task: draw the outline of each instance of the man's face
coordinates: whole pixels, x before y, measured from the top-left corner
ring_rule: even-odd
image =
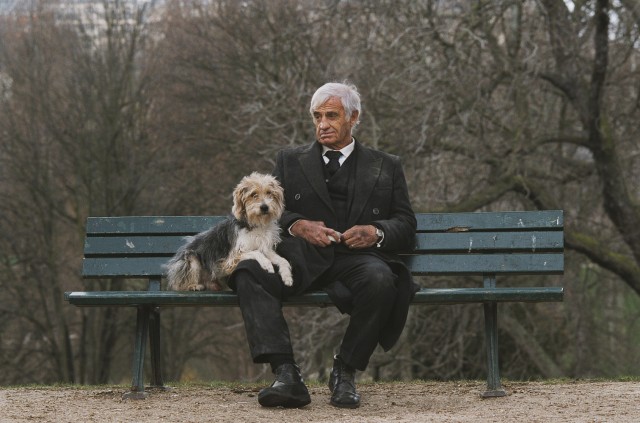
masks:
[[[332,149],[338,150],[346,146],[351,142],[351,130],[357,119],[358,113],[356,110],[349,119],[346,117],[344,108],[339,98],[335,97],[331,97],[313,112],[313,118],[316,130],[316,138],[320,144]]]

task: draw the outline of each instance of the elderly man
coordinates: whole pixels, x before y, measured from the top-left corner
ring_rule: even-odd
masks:
[[[275,375],[275,382],[259,392],[258,401],[263,406],[301,407],[311,402],[310,397],[295,361],[287,325],[281,310],[281,298],[313,290],[325,290],[340,311],[350,315],[349,325],[334,357],[329,383],[332,406],[355,409],[361,402],[355,383],[356,370],[364,371],[378,343],[387,351],[395,344],[405,324],[409,302],[417,289],[408,270],[395,253],[412,248],[415,236],[416,220],[409,200],[406,182],[399,158],[364,146],[351,135],[362,114],[359,94],[354,86],[340,83],[328,83],[319,88],[312,97],[310,111],[315,127],[315,141],[308,145],[279,151],[274,174],[284,187],[286,210],[280,221],[283,237],[277,251],[292,263],[295,284],[290,288],[283,285],[276,274],[268,274],[249,262],[234,274],[231,284],[238,294],[254,363],[269,362]]]

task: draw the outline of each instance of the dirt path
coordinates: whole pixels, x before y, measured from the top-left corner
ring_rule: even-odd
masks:
[[[267,409],[259,406],[256,397],[257,388],[244,386],[229,387],[181,386],[166,392],[154,392],[147,399],[138,401],[122,400],[123,388],[103,388],[83,389],[54,387],[48,388],[0,388],[0,422],[275,422],[519,422],[640,422],[640,382],[573,382],[546,384],[538,382],[506,383],[507,398],[482,399],[479,395],[485,385],[480,382],[417,382],[406,383],[362,384],[359,388],[363,398],[361,408],[354,410],[336,409],[328,404],[328,389],[315,385],[311,385],[312,404],[301,409]]]

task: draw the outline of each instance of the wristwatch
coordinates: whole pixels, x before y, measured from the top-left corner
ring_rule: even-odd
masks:
[[[376,242],[376,247],[379,248],[381,247],[382,243],[384,240],[384,231],[381,229],[377,227],[376,228],[376,235],[378,238],[378,240]]]

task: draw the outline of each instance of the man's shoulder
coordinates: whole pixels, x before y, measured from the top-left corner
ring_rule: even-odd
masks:
[[[296,155],[308,153],[313,148],[314,144],[314,142],[301,145],[297,145],[285,147],[280,150],[280,154],[287,156],[290,155]]]
[[[366,154],[370,154],[371,156],[376,158],[380,158],[394,162],[400,162],[400,157],[382,150],[377,149],[361,144],[359,144],[360,149]]]

